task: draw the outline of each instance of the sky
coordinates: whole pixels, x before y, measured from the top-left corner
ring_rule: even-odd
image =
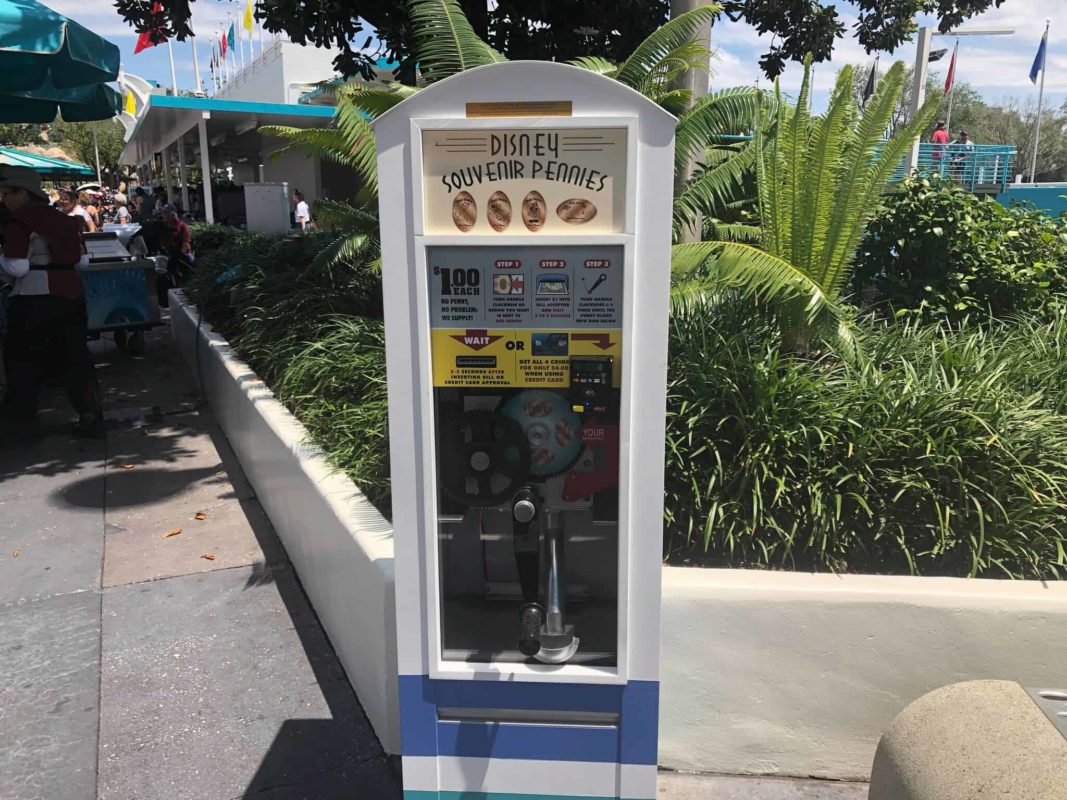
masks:
[[[1037,90],[1027,78],[1047,19],[1051,20],[1046,83],[1046,107],[1067,101],[1067,3],[1062,0],[1005,0],[1000,9],[992,10],[970,20],[963,27],[994,27],[1015,29],[1014,36],[961,37],[957,77],[973,85],[988,102],[995,103],[1011,98],[1036,101]],[[170,85],[170,68],[165,44],[133,55],[136,36],[117,14],[110,0],[44,0],[45,4],[111,40],[121,48],[124,70]],[[712,31],[712,44],[718,53],[713,65],[713,88],[760,83],[769,85],[758,69],[758,58],[767,48],[768,37],[760,37],[751,26],[722,18]],[[194,4],[193,28],[200,34],[199,57],[202,74],[207,75],[210,34],[228,27],[228,13],[236,20],[243,12],[246,0],[197,0]],[[848,63],[868,67],[873,61],[850,33],[837,42],[832,62],[815,65],[813,107],[817,110],[824,108],[838,68]],[[194,85],[191,44],[174,43],[174,54],[179,89],[192,89]],[[915,43],[905,43],[895,54],[881,54],[882,68],[894,60],[914,63]],[[802,71],[799,65],[790,64],[782,78],[783,91],[794,94],[799,87]],[[835,2],[848,30],[856,20],[853,7],[845,0]],[[931,73],[943,80],[949,56],[931,66]],[[933,50],[954,45],[952,38],[935,36]]]

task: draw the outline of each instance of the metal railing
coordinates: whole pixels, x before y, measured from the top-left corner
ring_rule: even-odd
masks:
[[[939,174],[972,192],[986,192],[990,193],[1006,191],[1013,178],[1012,165],[1018,150],[1012,145],[940,144],[926,142],[919,144],[919,154],[916,172],[921,175]],[[897,181],[905,176],[905,164],[903,161],[891,180]]]

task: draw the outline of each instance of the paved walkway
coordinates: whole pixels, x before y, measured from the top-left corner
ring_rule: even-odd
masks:
[[[161,330],[150,336],[147,355],[135,358],[117,351],[109,340],[93,344],[106,399],[107,435],[103,442],[73,441],[66,433],[69,413],[59,391],[47,393],[54,404],[42,413],[49,434],[38,446],[13,449],[0,442],[0,800],[397,800],[400,787],[261,507],[209,411],[199,407],[191,378]],[[867,795],[862,785],[663,773],[658,786],[661,800],[859,800]]]
[[[117,352],[109,340],[93,344],[106,397],[107,441],[79,442],[65,435],[68,413],[60,391],[44,416],[49,435],[37,446],[0,450],[0,800],[168,800],[398,798],[398,784],[264,513],[209,413],[197,407],[192,382],[161,330],[150,337],[147,355],[139,359]]]

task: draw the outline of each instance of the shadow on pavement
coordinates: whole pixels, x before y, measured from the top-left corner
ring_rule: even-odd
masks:
[[[385,754],[295,573],[290,569],[275,573],[277,587],[330,713],[330,719],[289,719],[284,721],[242,796],[247,799],[296,800],[336,800],[340,798],[364,798],[376,800],[400,800],[400,783],[390,765],[389,757]]]

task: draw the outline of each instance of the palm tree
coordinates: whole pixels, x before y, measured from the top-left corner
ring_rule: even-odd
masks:
[[[727,89],[710,94],[693,104],[691,92],[677,88],[677,80],[684,71],[707,62],[709,49],[692,41],[693,33],[719,15],[719,6],[706,6],[678,16],[647,37],[621,65],[602,58],[580,58],[570,63],[612,78],[639,91],[677,116],[675,171],[680,171],[693,155],[701,166],[681,190],[674,209],[676,230],[702,214],[709,233],[722,238],[749,242],[756,234],[755,227],[737,223],[738,211],[755,206],[753,141],[736,141],[736,133],[754,130],[768,99],[754,88]],[[287,149],[295,148],[350,167],[362,178],[365,200],[371,205],[377,190],[375,143],[369,122],[419,89],[397,83],[373,86],[359,82],[330,81],[325,85],[338,103],[333,126],[322,130],[267,125],[260,131],[289,141]],[[503,56],[478,37],[455,0],[409,0],[422,85],[433,83],[463,70],[505,60]],[[352,253],[365,243],[365,212],[353,205],[334,202],[328,216],[336,229],[344,232],[350,220],[355,230],[348,246],[337,244],[336,253]],[[325,215],[316,207],[320,221]]]
[[[861,115],[852,97],[852,67],[841,69],[825,115],[809,114],[810,58],[806,61],[803,85],[795,109],[781,102],[780,87],[775,87],[777,108],[758,130],[752,155],[758,180],[759,246],[738,242],[705,242],[675,245],[672,261],[676,300],[681,303],[732,286],[773,306],[779,323],[783,348],[792,352],[809,352],[816,338],[847,347],[853,345],[848,316],[839,307],[852,270],[853,258],[869,219],[877,210],[885,185],[909,148],[937,111],[937,99],[931,97],[916,116],[886,141],[883,137],[906,78],[903,65],[898,62],[885,75]]]

